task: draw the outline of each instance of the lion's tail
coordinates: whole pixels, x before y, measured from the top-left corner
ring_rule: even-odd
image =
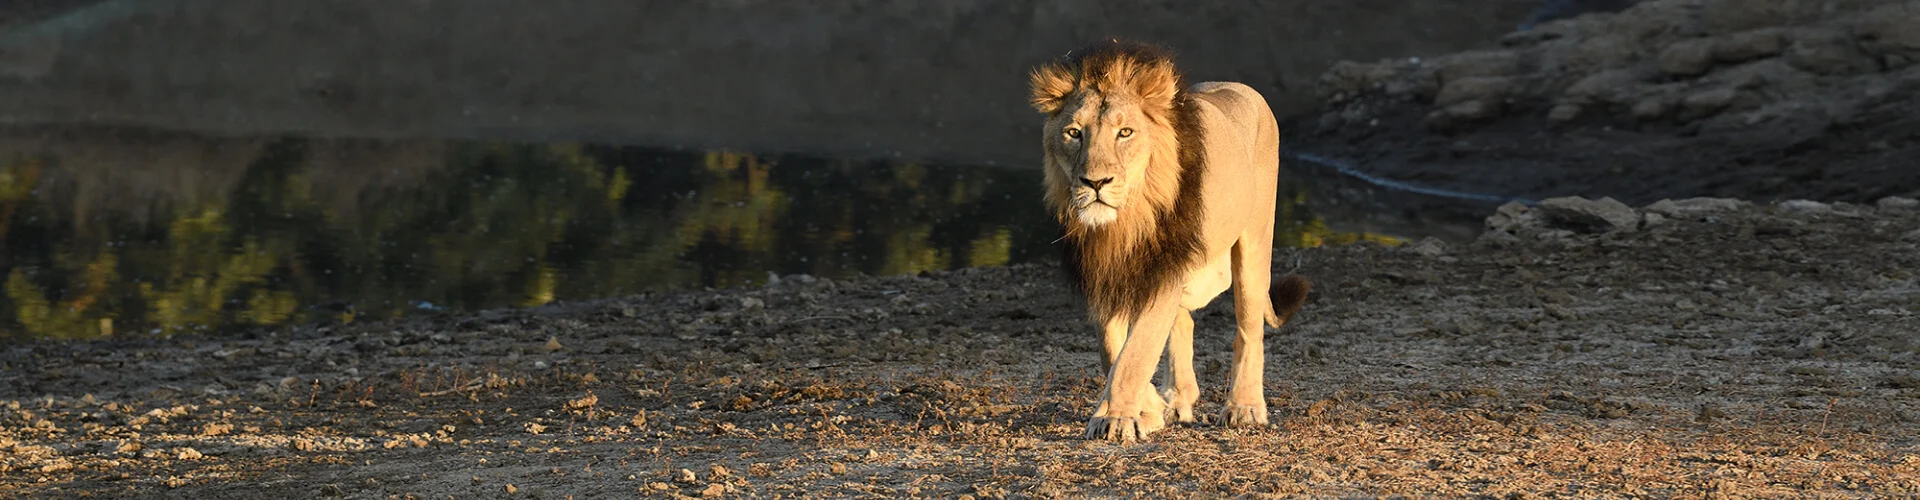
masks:
[[[1280,328],[1296,313],[1302,308],[1312,287],[1308,279],[1300,275],[1290,274],[1282,277],[1271,286],[1270,293],[1271,307],[1266,316],[1266,322],[1269,327]]]

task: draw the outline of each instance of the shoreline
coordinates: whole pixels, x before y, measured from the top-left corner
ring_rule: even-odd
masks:
[[[793,276],[759,287],[690,291],[222,339],[186,338],[16,346],[0,352],[0,486],[29,497],[209,495],[260,498],[283,496],[492,495],[796,496],[809,494],[974,497],[1073,495],[1400,494],[1502,495],[1512,493],[1657,496],[1690,493],[1892,495],[1920,493],[1920,365],[1912,332],[1920,330],[1920,211],[1912,200],[1891,198],[1874,205],[1683,200],[1632,208],[1591,200],[1545,200],[1533,207],[1503,206],[1477,241],[1464,246],[1425,240],[1391,248],[1367,244],[1277,251],[1275,273],[1299,272],[1316,281],[1314,296],[1290,325],[1268,334],[1268,390],[1276,427],[1253,430],[1178,425],[1130,447],[1084,441],[1078,436],[1097,389],[1098,337],[1044,264],[838,280]],[[1203,415],[1219,406],[1232,307],[1218,302],[1195,313]]]

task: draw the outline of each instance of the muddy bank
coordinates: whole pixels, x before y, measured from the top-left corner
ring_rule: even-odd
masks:
[[[0,354],[0,487],[29,497],[148,497],[625,496],[862,495],[928,497],[1327,495],[1813,496],[1882,497],[1920,494],[1920,361],[1913,332],[1920,331],[1920,207],[1898,198],[1873,205],[1686,200],[1633,208],[1604,200],[1560,200],[1502,208],[1472,245],[1350,246],[1281,251],[1275,267],[1307,274],[1319,283],[1304,312],[1266,341],[1274,429],[1176,427],[1132,447],[1078,439],[1097,389],[1098,340],[1048,266],[1023,266],[840,281],[793,276],[759,287],[662,294],[394,322],[259,330],[244,338],[143,339],[15,346]],[[1230,305],[1218,304],[1196,313],[1203,413],[1218,410],[1229,353]]]
[[[1920,3],[1880,0],[1805,2],[1778,0],[1645,0],[1625,11],[1546,23],[1502,38],[1501,47],[1434,57],[1339,63],[1320,78],[1321,111],[1294,119],[1298,147],[1347,159],[1369,173],[1425,185],[1537,198],[1565,195],[1612,196],[1635,204],[1683,196],[1726,196],[1760,200],[1809,199],[1859,202],[1920,192],[1920,180],[1912,160],[1920,155],[1920,102],[1911,98],[1920,86]]]
[[[341,1],[283,5],[227,0],[139,2],[107,1],[46,26],[15,26],[0,32],[0,119],[15,123],[92,123],[170,127],[212,132],[297,132],[362,136],[566,138],[653,145],[921,158],[951,162],[1027,163],[1038,123],[1025,103],[1025,74],[1034,64],[1101,36],[1141,37],[1169,44],[1195,78],[1243,80],[1264,92],[1283,113],[1311,105],[1313,80],[1336,59],[1436,54],[1485,46],[1527,14],[1527,0],[1240,5],[1144,0],[1029,3],[995,0],[946,1],[937,8],[894,2],[848,0],[800,5],[764,1],[692,2],[578,0],[533,4],[497,1],[429,2]]]

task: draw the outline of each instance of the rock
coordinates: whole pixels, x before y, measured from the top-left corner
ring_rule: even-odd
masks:
[[[763,300],[755,297],[746,297],[741,299],[741,309],[746,310],[754,310],[763,308],[765,304]]]
[[[1681,106],[1686,118],[1691,119],[1711,115],[1729,106],[1737,95],[1736,91],[1731,88],[1722,87],[1692,94],[1685,97],[1681,100]]]
[[[1789,21],[1798,2],[1784,2],[1780,0],[1707,0],[1700,5],[1700,26],[1711,35],[1722,35],[1782,25]]]
[[[1777,205],[1782,209],[1795,212],[1808,213],[1829,213],[1833,211],[1833,207],[1828,204],[1815,201],[1799,199],[1781,202]]]
[[[1485,225],[1488,230],[1511,233],[1539,225],[1538,215],[1525,205],[1517,202],[1509,202],[1497,208],[1494,214],[1486,218]]]
[[[1577,118],[1583,110],[1580,105],[1572,103],[1562,103],[1556,105],[1548,111],[1548,119],[1554,122],[1562,123],[1571,121]]]
[[[1880,6],[1861,16],[1861,20],[1854,33],[1862,48],[1869,54],[1882,56],[1883,60],[1899,63],[1899,66],[1889,65],[1890,70],[1908,64],[1920,55],[1920,1]]]
[[[1640,216],[1630,207],[1610,197],[1604,197],[1598,200],[1590,200],[1578,197],[1560,197],[1543,200],[1536,207],[1549,225],[1595,232],[1629,231],[1637,228]]]
[[[1643,227],[1653,227],[1666,223],[1667,218],[1659,213],[1649,212],[1644,214],[1643,215]]]
[[[1435,98],[1434,105],[1443,107],[1471,101],[1498,102],[1502,100],[1513,86],[1510,78],[1500,77],[1468,77],[1451,80],[1444,84]]]
[[[1658,119],[1666,115],[1672,106],[1671,100],[1663,95],[1645,98],[1634,104],[1630,111],[1633,117],[1638,120],[1653,120]]]
[[[1428,114],[1423,123],[1430,128],[1443,131],[1453,129],[1465,124],[1486,119],[1497,115],[1497,108],[1483,101],[1475,100],[1452,105]]]
[[[1666,74],[1681,76],[1693,76],[1703,74],[1713,66],[1714,58],[1713,46],[1711,40],[1697,39],[1678,42],[1662,50],[1656,58],[1657,67]]]
[[[1507,50],[1484,50],[1466,52],[1444,56],[1435,59],[1430,65],[1434,69],[1435,75],[1441,82],[1448,83],[1465,78],[1488,77],[1507,77],[1519,72],[1519,56],[1515,52]]]
[[[1920,206],[1920,200],[1903,197],[1893,196],[1882,198],[1875,203],[1877,207],[1884,210],[1897,209],[1912,209]]]
[[[1566,88],[1563,93],[1569,101],[1584,103],[1597,102],[1610,103],[1622,103],[1630,101],[1635,95],[1634,90],[1651,75],[1635,69],[1629,68],[1604,71],[1582,78]]]
[[[1321,99],[1336,103],[1350,99],[1393,77],[1395,73],[1392,68],[1384,64],[1371,64],[1348,61],[1340,61],[1323,73],[1319,80],[1317,89]]]
[[[685,483],[693,483],[697,482],[697,477],[695,473],[689,469],[683,468],[677,472],[675,477],[678,482]]]
[[[1787,39],[1784,32],[1776,27],[1739,33],[1716,40],[1713,44],[1712,54],[1714,60],[1724,63],[1735,63],[1777,55],[1783,51],[1787,44]]]
[[[1446,246],[1444,242],[1434,237],[1426,237],[1407,247],[1407,250],[1421,256],[1432,258],[1444,255],[1446,250]]]
[[[1661,200],[1645,207],[1645,211],[1659,214],[1669,217],[1677,218],[1708,213],[1734,211],[1746,206],[1749,202],[1725,198],[1715,198],[1697,197],[1679,200]]]
[[[1636,4],[1640,0],[1546,0],[1518,25],[1517,30],[1523,31],[1531,29],[1540,24],[1555,20],[1577,17],[1589,13],[1608,13],[1621,11]]]
[[[1859,49],[1853,41],[1844,33],[1832,30],[1822,30],[1797,36],[1794,41],[1785,51],[1784,60],[1794,68],[1811,73],[1829,75],[1840,75],[1872,72],[1878,70],[1878,63]]]

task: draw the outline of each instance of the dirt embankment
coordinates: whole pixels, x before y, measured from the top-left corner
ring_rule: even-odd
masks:
[[[1049,267],[1032,266],[836,281],[790,276],[764,287],[684,292],[390,323],[263,330],[251,339],[177,338],[18,346],[0,352],[0,490],[28,497],[495,497],[868,495],[922,497],[1126,496],[1211,497],[1240,494],[1652,497],[1826,496],[1893,497],[1920,495],[1920,275],[1920,202],[1892,198],[1874,206],[1801,202],[1763,205],[1712,199],[1665,202],[1637,209],[1604,200],[1551,200],[1532,208],[1508,206],[1489,219],[1490,231],[1469,247],[1426,241],[1395,248],[1362,245],[1281,252],[1275,267],[1307,274],[1319,283],[1305,311],[1267,341],[1273,429],[1175,427],[1132,447],[1089,442],[1078,437],[1096,396],[1098,339]],[[1218,304],[1197,313],[1203,412],[1217,411],[1230,350],[1231,306]]]
[[[1501,38],[1501,47],[1437,57],[1336,64],[1319,82],[1325,111],[1296,119],[1297,129],[1314,131],[1296,145],[1352,160],[1368,173],[1431,186],[1534,198],[1562,195],[1612,196],[1634,204],[1670,197],[1722,196],[1761,200],[1801,198],[1858,202],[1920,192],[1920,101],[1912,97],[1920,92],[1920,2],[1884,0],[1805,2],[1786,0],[1650,0],[1617,14],[1598,14],[1548,23]]]

